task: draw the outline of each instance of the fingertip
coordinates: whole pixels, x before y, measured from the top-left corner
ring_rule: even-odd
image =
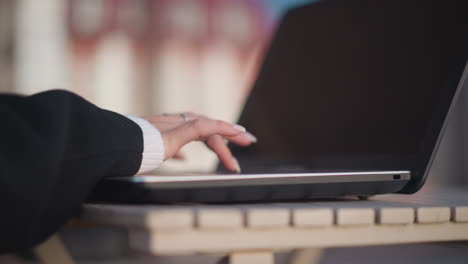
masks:
[[[246,128],[238,124],[232,124],[232,127],[237,130],[241,132],[246,132]]]
[[[246,133],[241,133],[234,136],[226,137],[231,143],[241,146],[248,146],[258,142],[258,140],[254,135],[249,132],[244,132]]]
[[[240,165],[238,161],[235,157],[232,157],[233,162],[234,166],[234,170],[232,170],[238,173],[241,173],[241,169]]]
[[[247,132],[245,133],[247,137],[250,141],[252,143],[257,143],[258,140],[256,136],[255,136],[251,133],[249,132]]]

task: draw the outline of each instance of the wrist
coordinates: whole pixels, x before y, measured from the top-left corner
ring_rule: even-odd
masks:
[[[165,151],[164,146],[164,142],[161,134],[156,127],[144,119],[139,117],[128,115],[124,115],[129,119],[138,124],[142,131],[143,135],[143,148],[142,159],[141,163],[140,168],[137,174],[149,171],[156,168],[160,166],[164,159]]]

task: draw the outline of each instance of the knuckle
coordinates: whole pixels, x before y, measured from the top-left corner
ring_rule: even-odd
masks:
[[[200,133],[202,131],[203,127],[202,121],[200,119],[196,119],[192,121],[191,125],[195,131],[196,131]]]
[[[185,112],[185,116],[186,114],[189,118],[194,119],[198,118],[198,114],[195,113],[191,111],[187,111],[189,112]]]
[[[211,136],[212,137],[208,137],[208,140],[207,138],[206,142],[210,147],[214,147],[216,144],[216,142],[215,137]]]

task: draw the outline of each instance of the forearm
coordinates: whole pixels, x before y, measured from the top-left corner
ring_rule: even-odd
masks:
[[[0,198],[5,206],[2,210],[2,216],[0,222],[0,253],[27,248],[44,239],[53,232],[70,217],[78,212],[80,205],[94,186],[102,177],[111,176],[133,175],[140,169],[143,150],[143,135],[139,126],[125,117],[112,112],[100,109],[79,97],[68,92],[60,91],[52,91],[27,97],[0,95],[0,121],[2,125],[0,132]]]

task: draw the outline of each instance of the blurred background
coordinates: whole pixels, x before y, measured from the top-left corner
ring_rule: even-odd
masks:
[[[310,1],[302,0],[35,0],[0,0],[0,91],[27,95],[54,88],[70,90],[103,108],[126,114],[141,115],[191,111],[234,122],[254,80],[265,50],[281,16],[287,9]],[[456,185],[468,183],[468,94],[466,86],[447,128],[426,188],[432,188],[439,185]],[[160,170],[210,170],[216,165],[216,157],[200,144],[194,143],[183,150],[188,160],[166,162]],[[98,255],[112,256],[120,246],[124,236],[114,239],[110,236],[101,244],[113,249],[108,255],[104,254],[106,247],[89,253],[85,246],[88,242],[72,242],[78,235],[64,233],[71,247],[77,255]],[[328,251],[331,257],[347,259],[352,255],[357,259],[374,250],[364,249],[353,253]],[[427,246],[419,250],[427,253]]]
[[[70,90],[103,108],[126,114],[140,115],[192,111],[228,121],[235,121],[257,71],[264,50],[279,18],[286,9],[310,1],[298,0],[236,0],[155,0],[37,0],[0,0],[0,91],[31,94],[50,89],[57,88]],[[187,158],[185,162],[166,162],[161,170],[210,170],[216,165],[216,158],[200,144],[194,143],[182,150]]]

